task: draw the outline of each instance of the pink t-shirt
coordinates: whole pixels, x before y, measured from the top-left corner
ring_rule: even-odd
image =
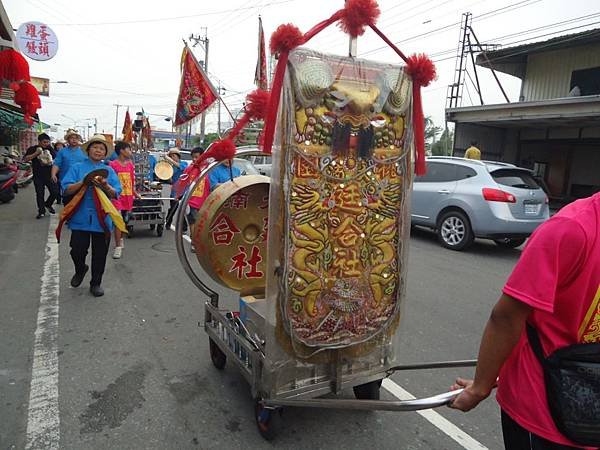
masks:
[[[600,193],[589,198],[576,201],[563,209],[535,231],[525,248],[520,259],[503,289],[504,293],[527,304],[534,309],[529,319],[538,332],[544,353],[547,356],[559,348],[577,343],[588,342],[600,342]],[[542,368],[530,347],[525,330],[519,342],[501,369],[498,385],[497,400],[503,410],[525,429],[550,441],[565,445],[577,446],[558,431],[550,414],[547,402]]]
[[[135,179],[134,165],[131,161],[127,161],[125,165],[122,165],[118,159],[110,162],[109,165],[114,169],[118,176],[122,189],[121,193],[118,199],[114,199],[113,203],[116,208],[121,211],[131,211],[133,208]]]

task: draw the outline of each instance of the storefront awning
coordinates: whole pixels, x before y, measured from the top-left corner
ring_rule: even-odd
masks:
[[[0,103],[0,123],[2,126],[22,129],[31,128],[24,120],[24,116],[19,109],[12,106],[4,103]],[[42,128],[45,129],[50,128],[50,125],[44,123],[39,121],[39,118],[36,114],[33,118],[35,124],[41,124]]]

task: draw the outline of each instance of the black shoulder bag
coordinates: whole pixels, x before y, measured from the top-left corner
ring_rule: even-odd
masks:
[[[538,334],[535,328],[527,322],[527,332],[529,341],[533,351],[543,368],[547,399],[552,417],[558,429],[567,437],[575,443],[586,446],[600,446],[600,343],[576,344],[560,348],[546,358],[543,354]]]

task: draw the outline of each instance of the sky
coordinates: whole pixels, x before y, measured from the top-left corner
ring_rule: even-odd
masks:
[[[163,116],[173,116],[180,79],[179,63],[184,39],[188,40],[191,34],[207,36],[209,40],[208,71],[215,86],[219,84],[226,89],[223,99],[231,110],[239,109],[247,93],[252,90],[257,56],[258,16],[262,17],[267,45],[270,35],[279,24],[292,22],[304,31],[328,17],[343,5],[343,0],[223,0],[219,1],[149,0],[142,1],[104,0],[98,3],[87,0],[1,0],[14,29],[27,20],[49,24],[59,39],[58,53],[52,60],[41,62],[29,60],[31,75],[51,79],[50,97],[42,97],[41,121],[57,126],[59,134],[68,127],[97,123],[99,132],[114,133],[117,105],[121,105],[117,121],[120,134],[126,108],[133,114],[143,108],[149,115],[153,129],[171,129]],[[472,28],[481,42],[498,44],[507,47],[600,27],[600,0],[378,0],[382,13],[377,25],[405,54],[428,53],[436,63],[438,78],[423,91],[424,111],[438,125],[443,126],[447,87],[452,82],[462,14],[470,11],[473,15]],[[400,63],[396,55],[370,30],[358,39],[358,57],[385,62]],[[330,27],[309,42],[308,47],[332,54],[347,54],[349,38],[336,27]],[[479,73],[485,104],[505,102],[489,70],[481,68]],[[511,101],[518,101],[520,80],[500,73],[501,81]],[[217,130],[217,108],[212,108],[207,115],[207,132]],[[464,93],[463,106],[477,103],[475,91],[468,81],[468,91]],[[205,59],[203,48],[199,45],[191,49],[199,60]],[[228,120],[222,107],[222,121]]]

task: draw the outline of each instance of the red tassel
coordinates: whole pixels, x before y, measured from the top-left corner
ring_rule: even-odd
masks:
[[[381,12],[377,3],[375,0],[347,0],[343,11],[343,15],[340,19],[339,25],[342,30],[343,31],[353,37],[360,36],[364,34],[366,26],[374,25],[379,17]]]
[[[288,52],[304,43],[303,33],[293,24],[282,24],[275,30],[271,36],[270,43],[270,50],[272,54],[279,54],[284,52]]]
[[[435,65],[427,55],[423,54],[412,54],[407,61],[407,72],[411,77],[414,83],[418,84],[421,87],[426,87],[437,77]]]
[[[12,81],[30,81],[29,65],[24,57],[20,53],[13,49],[10,48],[0,51],[0,79]]]
[[[211,157],[218,161],[229,160],[235,157],[236,150],[236,146],[231,138],[227,138],[214,142],[213,144],[202,156],[207,155],[204,159]]]
[[[264,119],[267,112],[269,102],[270,94],[268,91],[257,89],[249,94],[246,98],[246,102],[245,111],[249,115],[251,120],[257,120]]]
[[[14,102],[22,108],[25,122],[32,126],[33,123],[32,117],[36,114],[38,109],[41,108],[41,102],[36,88],[28,81],[19,83],[19,87],[14,96]]]

